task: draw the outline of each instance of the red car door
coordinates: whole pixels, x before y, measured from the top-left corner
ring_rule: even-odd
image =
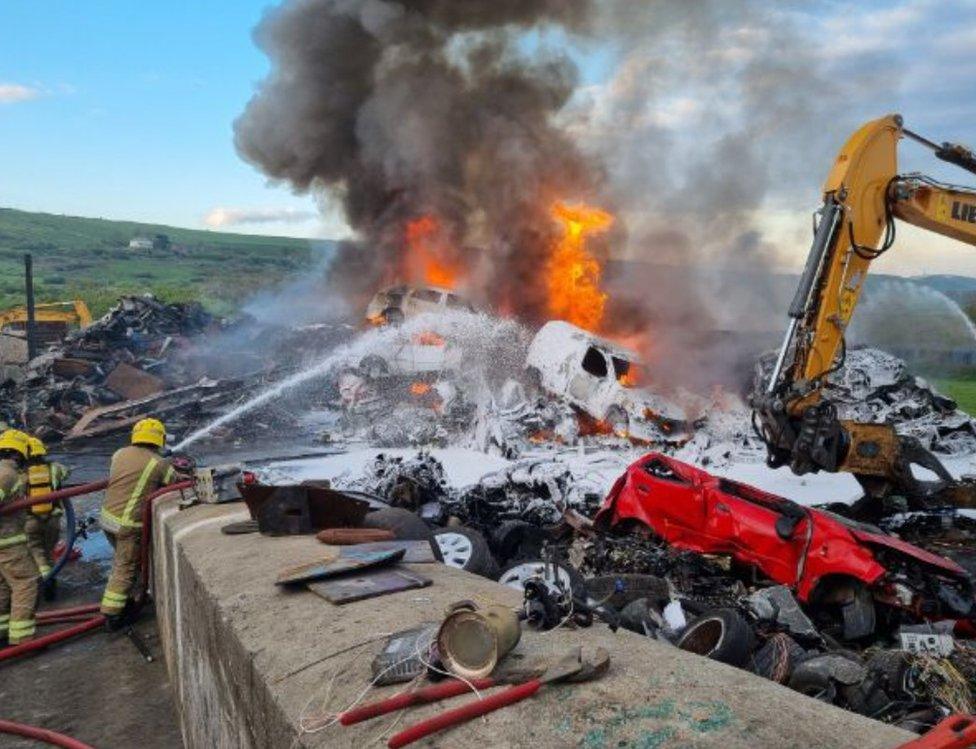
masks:
[[[809,519],[800,520],[789,540],[783,540],[776,532],[776,522],[782,515],[776,508],[779,499],[751,487],[725,480],[713,479],[704,489],[708,535],[712,540],[714,552],[733,553],[739,561],[754,565],[766,576],[781,584],[792,585],[796,583],[800,560],[804,552],[809,526]]]

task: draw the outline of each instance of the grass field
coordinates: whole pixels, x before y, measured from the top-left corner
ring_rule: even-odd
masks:
[[[311,265],[316,251],[310,240],[222,233],[134,223],[36,213],[0,208],[0,309],[24,303],[23,255],[29,252],[34,256],[36,294],[39,302],[83,298],[99,316],[122,294],[152,292],[169,301],[200,300],[216,314],[232,312],[257,289],[272,285]],[[165,234],[171,243],[166,249],[132,250],[127,245],[132,237]]]
[[[967,413],[976,415],[976,376],[934,380],[939,391],[957,401],[959,408]]]

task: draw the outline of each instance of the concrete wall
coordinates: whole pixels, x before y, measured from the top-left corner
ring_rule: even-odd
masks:
[[[221,525],[247,517],[243,505],[199,506],[179,512],[175,500],[161,500],[155,510],[153,578],[160,631],[186,746],[192,749],[222,747],[361,747],[384,744],[388,735],[439,710],[435,707],[416,708],[345,729],[335,725],[310,734],[300,732],[300,719],[313,729],[329,715],[351,706],[369,682],[369,663],[387,633],[439,618],[448,603],[464,598],[517,605],[519,594],[498,584],[438,565],[415,566],[435,582],[428,588],[337,607],[309,592],[284,592],[272,584],[280,568],[321,558],[324,547],[311,537],[267,538],[256,535],[232,536],[220,534]],[[907,733],[817,702],[754,675],[624,632],[615,635],[600,625],[587,630],[526,633],[515,654],[556,656],[574,644],[603,645],[612,653],[611,671],[597,683],[548,687],[529,700],[443,733],[420,746],[459,747],[671,747],[857,747],[863,749],[895,747],[912,737]],[[369,701],[397,692],[397,687],[370,691]],[[452,699],[453,707],[470,698]]]

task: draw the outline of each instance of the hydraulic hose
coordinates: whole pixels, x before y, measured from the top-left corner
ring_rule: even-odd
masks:
[[[42,742],[66,749],[95,749],[91,745],[84,743],[66,735],[50,730],[0,719],[0,733],[15,735]]]

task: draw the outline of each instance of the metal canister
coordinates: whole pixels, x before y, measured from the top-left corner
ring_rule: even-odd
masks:
[[[487,677],[520,640],[521,628],[516,611],[509,607],[498,605],[479,607],[472,601],[462,601],[451,606],[438,632],[437,643],[440,658],[446,669],[456,675],[468,679]]]

